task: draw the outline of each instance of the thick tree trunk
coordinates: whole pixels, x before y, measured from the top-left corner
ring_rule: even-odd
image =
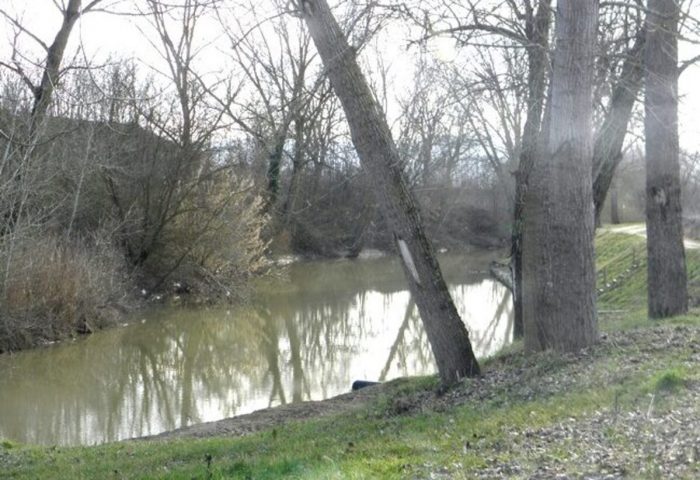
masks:
[[[562,351],[571,351],[593,344],[597,339],[597,318],[595,304],[595,275],[593,241],[594,228],[591,172],[593,151],[591,128],[592,118],[593,53],[596,36],[598,0],[557,0],[556,44],[551,85],[538,156],[531,173],[526,201],[523,243],[523,291],[524,339],[526,349],[531,351],[552,348]]]
[[[537,145],[541,127],[542,116],[545,100],[546,78],[548,58],[549,34],[551,19],[551,0],[540,0],[535,16],[530,16],[526,21],[526,33],[530,44],[527,51],[528,65],[528,85],[527,114],[522,136],[522,147],[516,174],[515,199],[511,237],[511,266],[513,275],[514,337],[519,338],[523,337],[522,256],[523,215],[529,176],[535,161]]]
[[[680,7],[676,0],[649,0],[647,19],[647,41],[645,53],[645,90],[646,201],[648,272],[648,301],[649,317],[661,318],[687,312],[688,307],[686,267],[683,240],[680,179],[678,126],[678,50],[677,33]]]
[[[467,331],[452,301],[435,256],[433,248],[424,232],[418,208],[404,178],[401,161],[386,121],[356,61],[354,49],[349,46],[345,37],[325,0],[304,0],[299,6],[335,91],[342,104],[350,127],[352,139],[363,166],[372,182],[377,199],[392,232],[410,290],[419,310],[443,383],[450,384],[466,376],[479,375],[479,367],[471,346]]]
[[[635,101],[642,85],[643,77],[642,59],[645,40],[645,31],[643,28],[638,34],[636,39],[625,60],[620,77],[613,90],[610,108],[596,136],[594,147],[593,166],[593,191],[596,226],[600,226],[600,216],[614,173],[622,158],[622,148]]]

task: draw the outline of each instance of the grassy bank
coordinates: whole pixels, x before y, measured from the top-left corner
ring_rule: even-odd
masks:
[[[131,478],[218,479],[223,478],[696,478],[700,476],[698,431],[700,427],[700,312],[696,311],[669,321],[651,322],[646,317],[644,238],[603,231],[598,239],[600,298],[602,340],[598,346],[575,355],[542,354],[525,357],[516,345],[484,364],[485,377],[468,381],[438,397],[434,377],[395,381],[377,388],[368,401],[342,413],[300,422],[295,420],[240,438],[221,437],[128,442],[82,448],[44,448],[3,443],[0,447],[0,478],[106,479]],[[692,289],[698,291],[700,256],[698,251],[687,252]]]

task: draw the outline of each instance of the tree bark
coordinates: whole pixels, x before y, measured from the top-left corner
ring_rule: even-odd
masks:
[[[63,13],[63,19],[62,24],[52,43],[47,50],[46,63],[44,67],[41,82],[34,90],[34,100],[31,113],[30,128],[30,138],[34,137],[50,105],[54,90],[59,80],[61,65],[69,38],[72,30],[81,13],[81,8],[82,0],[70,0]]]
[[[352,139],[362,164],[372,182],[377,199],[392,232],[410,290],[418,308],[436,361],[440,377],[444,384],[451,384],[466,376],[479,375],[479,366],[473,352],[467,331],[453,303],[442,275],[431,244],[425,234],[417,206],[404,177],[401,160],[384,116],[369,87],[357,63],[355,51],[348,43],[325,0],[304,0],[299,3],[300,12],[308,27],[335,92],[342,104],[350,127]]]
[[[683,241],[680,176],[678,126],[678,22],[680,7],[676,0],[649,0],[647,19],[647,41],[645,53],[645,89],[646,205],[648,266],[648,309],[650,318],[662,318],[687,312],[688,306],[686,265]]]
[[[610,195],[610,206],[611,220],[611,224],[616,225],[621,223],[619,207],[618,196],[618,190],[617,181],[614,181],[611,186]]]
[[[622,148],[635,101],[642,85],[643,77],[642,59],[645,40],[645,30],[641,29],[623,64],[621,75],[613,90],[610,108],[596,136],[594,147],[593,162],[593,191],[596,226],[600,225],[600,216],[614,173],[622,158]]]
[[[289,187],[282,209],[281,215],[285,224],[289,228],[293,223],[293,217],[295,213],[299,191],[299,185],[301,181],[302,171],[304,160],[304,151],[306,147],[304,139],[306,124],[304,117],[300,115],[294,119],[294,152],[292,160],[292,169]]]
[[[592,127],[593,59],[596,36],[598,0],[558,0],[553,71],[538,157],[531,172],[526,200],[523,239],[523,307],[525,348],[530,351],[552,348],[561,351],[572,351],[593,344],[597,339],[597,317],[595,305],[595,275],[593,242],[594,228],[591,170],[593,153]]]
[[[521,339],[524,331],[523,322],[522,267],[522,243],[525,200],[529,176],[535,161],[537,145],[540,134],[543,109],[544,109],[548,58],[549,34],[551,22],[551,0],[540,0],[534,17],[530,11],[530,16],[526,21],[526,35],[530,42],[527,53],[528,63],[528,90],[526,122],[523,129],[521,150],[518,169],[516,173],[515,199],[511,237],[511,261],[513,276],[514,336]]]
[[[286,139],[286,132],[284,136],[280,136],[275,139],[275,143],[272,148],[268,156],[268,166],[266,174],[267,182],[267,191],[268,195],[266,211],[270,211],[274,209],[276,205],[279,191],[280,175],[282,159],[284,152],[284,143]]]

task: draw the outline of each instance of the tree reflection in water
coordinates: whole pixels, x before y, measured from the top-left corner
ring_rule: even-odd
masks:
[[[347,391],[354,379],[385,380],[404,375],[420,375],[434,372],[433,358],[418,313],[404,288],[402,272],[389,258],[369,261],[317,262],[290,266],[287,279],[260,282],[257,296],[249,305],[229,311],[222,309],[158,309],[134,319],[129,327],[107,331],[67,344],[0,357],[0,437],[25,442],[48,444],[91,444],[144,435],[239,414],[273,405],[327,397]],[[511,338],[511,301],[501,286],[465,271],[470,257],[451,258],[445,271],[458,307],[469,328],[477,353],[482,356],[491,354]]]

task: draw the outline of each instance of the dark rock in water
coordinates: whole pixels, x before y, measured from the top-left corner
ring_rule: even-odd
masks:
[[[368,381],[364,380],[357,380],[352,383],[352,391],[356,391],[360,389],[381,383],[381,382]]]
[[[85,335],[92,334],[93,330],[86,319],[83,316],[76,327],[76,333],[80,334],[81,335]]]
[[[492,261],[489,266],[489,271],[492,277],[501,284],[513,292],[513,273],[509,265],[500,263],[496,261]]]

